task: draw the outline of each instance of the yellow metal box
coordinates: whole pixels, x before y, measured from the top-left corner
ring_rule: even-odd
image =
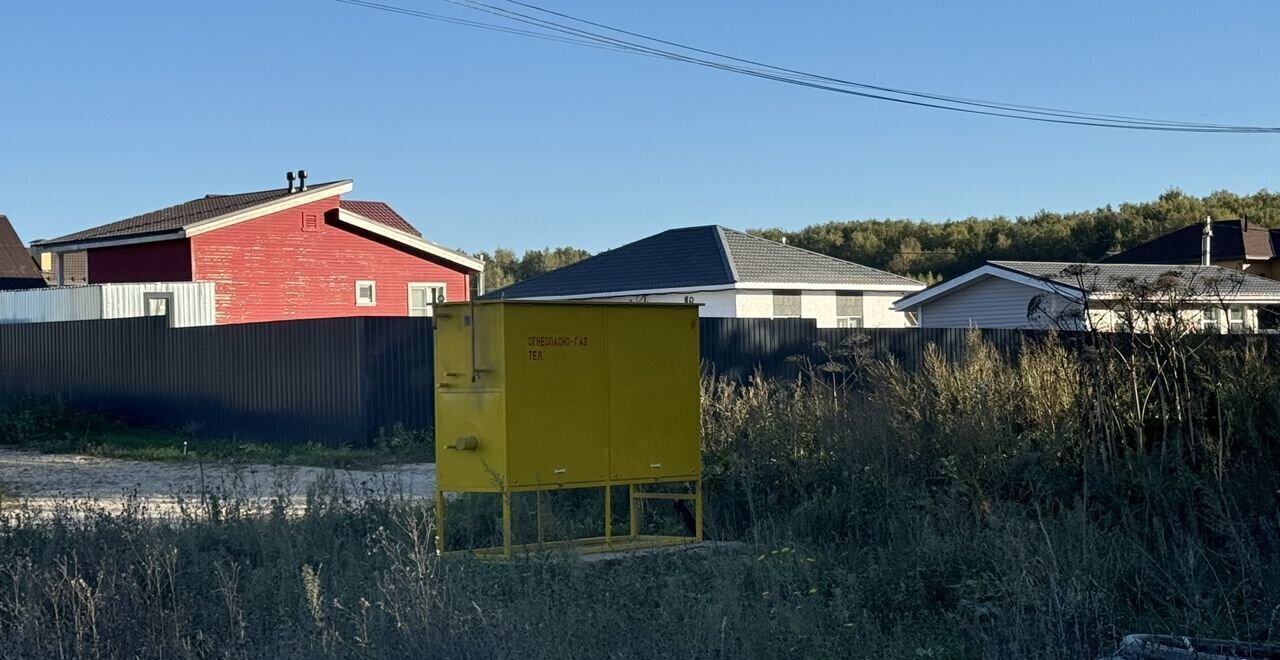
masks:
[[[698,307],[685,305],[554,302],[484,301],[436,306],[436,431],[438,489],[442,491],[501,492],[697,480],[700,476]]]

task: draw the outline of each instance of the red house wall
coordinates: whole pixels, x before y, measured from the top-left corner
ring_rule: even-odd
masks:
[[[407,316],[409,282],[445,282],[448,301],[467,300],[469,293],[467,274],[424,255],[410,252],[376,236],[361,234],[359,230],[325,219],[337,211],[337,196],[191,237],[192,279],[216,282],[218,324],[296,319],[356,316]],[[376,281],[376,306],[357,306],[355,302],[355,282],[360,279]],[[316,231],[303,231],[305,216],[314,215],[318,220]]]
[[[191,245],[187,239],[92,249],[87,251],[87,264],[88,284],[112,283],[161,282],[192,281]]]

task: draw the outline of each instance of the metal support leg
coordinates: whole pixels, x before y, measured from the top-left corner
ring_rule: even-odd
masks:
[[[511,558],[512,534],[511,503],[511,492],[505,489],[502,494],[502,523],[503,545],[503,557],[507,559]]]
[[[695,485],[695,538],[697,542],[702,542],[703,538],[703,512],[702,481],[700,475]]]
[[[544,516],[544,492],[539,490],[536,494],[537,500],[536,522],[537,526],[537,540],[540,550],[545,541]]]
[[[604,535],[606,546],[611,545],[612,535],[612,488],[611,484],[606,484],[604,496]]]
[[[630,505],[629,509],[630,523],[630,536],[633,540],[638,537],[639,529],[639,522],[638,501],[636,497],[636,486],[633,484],[628,486],[629,490],[629,501]]]
[[[443,555],[445,548],[444,530],[445,524],[445,499],[442,491],[436,489],[435,498],[435,513],[436,549],[438,555]]]

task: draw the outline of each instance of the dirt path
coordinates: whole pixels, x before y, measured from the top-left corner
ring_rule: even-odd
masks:
[[[197,464],[134,461],[0,449],[0,491],[10,495],[3,508],[12,511],[21,506],[38,514],[48,514],[61,508],[98,509],[114,512],[137,506],[148,515],[171,515],[200,502],[204,494],[212,494],[223,500],[266,510],[278,496],[288,497],[293,508],[300,507],[310,486],[321,480],[331,481],[332,489],[351,499],[385,496],[420,498],[434,495],[435,471],[434,464],[406,464],[371,470],[331,470],[322,468],[249,464],[206,464],[203,469]]]

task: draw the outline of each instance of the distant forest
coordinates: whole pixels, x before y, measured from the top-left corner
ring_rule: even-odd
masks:
[[[1245,196],[1222,190],[1200,198],[1172,188],[1154,201],[1107,206],[1089,211],[1058,213],[1043,211],[1030,216],[1010,218],[1002,216],[941,221],[868,219],[826,222],[791,231],[779,229],[750,229],[751,233],[775,240],[786,238],[789,244],[932,283],[967,272],[988,260],[1092,261],[1211,216],[1215,219],[1246,218],[1267,227],[1280,227],[1280,193],[1264,190]],[[481,255],[487,262],[486,285],[491,290],[588,257],[588,252],[568,247],[529,251],[519,258],[509,249]]]
[[[527,251],[518,258],[513,250],[500,247],[491,253],[482,252],[472,255],[485,263],[485,290],[490,291],[555,269],[584,259],[591,254],[585,250],[569,247],[562,247]]]

